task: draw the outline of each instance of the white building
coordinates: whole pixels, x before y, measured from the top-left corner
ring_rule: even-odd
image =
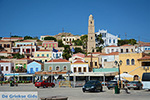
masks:
[[[98,37],[101,33],[102,37],[103,41],[104,39],[104,45],[103,43],[104,48],[106,46],[114,45],[117,46],[118,40],[118,36],[113,35],[107,32],[107,30],[98,30],[100,31],[96,32],[96,34]],[[97,38],[96,41],[96,47],[100,46],[97,41]]]
[[[142,46],[137,46],[139,47],[135,48],[135,52],[143,52],[147,53],[148,52],[149,54],[150,50],[150,45],[140,45]]]
[[[62,37],[62,43],[65,45],[74,45],[72,42],[72,41],[77,40],[81,39],[80,38],[80,36],[65,36],[67,37]]]
[[[76,61],[75,62],[71,64],[71,71],[74,73],[86,72],[90,72],[89,71],[88,63],[86,63],[82,61],[78,61],[80,60]]]
[[[119,52],[112,52],[112,53],[101,55],[101,58],[102,68],[115,68],[116,66],[114,62],[119,60]]]
[[[104,53],[108,54],[114,52],[120,52],[120,47],[115,45],[111,45],[111,46],[104,47],[102,51]]]
[[[0,65],[1,69],[0,67],[2,73],[3,73],[4,76],[7,74],[13,73],[14,65],[15,64],[9,61],[6,61],[0,60]],[[9,78],[8,76],[7,79]]]

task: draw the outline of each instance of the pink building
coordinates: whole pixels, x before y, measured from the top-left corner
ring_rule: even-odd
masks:
[[[56,42],[53,40],[49,40],[47,41],[43,41],[42,46],[44,47],[48,47],[48,48],[52,47],[57,48],[58,46],[58,42]]]

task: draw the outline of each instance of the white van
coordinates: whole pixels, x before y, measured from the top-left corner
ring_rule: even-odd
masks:
[[[143,89],[147,89],[150,90],[150,73],[143,73],[142,79]]]

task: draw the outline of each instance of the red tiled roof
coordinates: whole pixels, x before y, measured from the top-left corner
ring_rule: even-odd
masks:
[[[9,53],[6,51],[1,51],[0,53]]]
[[[33,62],[36,62],[42,65],[42,63],[37,61],[34,61],[33,59],[33,61],[29,63],[29,64]]]
[[[86,56],[84,57],[87,58],[91,57],[91,55],[90,55]],[[92,58],[98,58],[96,56],[92,56]]]
[[[123,45],[121,46],[132,46],[134,45],[125,44]]]
[[[150,56],[145,56],[139,59],[137,60],[150,60]]]
[[[25,39],[22,37],[11,37],[11,39]],[[1,39],[10,39],[10,37],[4,37]]]
[[[84,63],[86,62],[80,61],[76,61],[73,63]]]
[[[19,60],[31,60],[32,62],[32,59],[28,58],[22,58],[20,59],[16,59]]]
[[[109,45],[111,46],[106,46],[109,47],[119,47],[115,45]]]
[[[0,60],[0,63],[7,63],[11,61],[6,61]]]
[[[50,53],[50,50],[44,49],[42,50],[37,50],[40,51],[49,51]]]
[[[68,60],[64,59],[54,59],[49,61],[47,62],[70,62]]]

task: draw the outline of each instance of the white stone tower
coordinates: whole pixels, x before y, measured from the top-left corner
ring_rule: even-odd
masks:
[[[88,52],[92,52],[93,48],[94,50],[94,52],[96,47],[95,40],[95,31],[94,20],[92,15],[89,16],[88,25]]]

